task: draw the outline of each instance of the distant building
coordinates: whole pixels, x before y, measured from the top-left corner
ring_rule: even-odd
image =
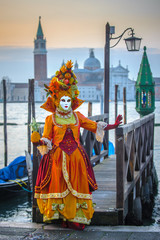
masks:
[[[46,43],[46,39],[44,39],[43,30],[42,31],[41,21],[41,17],[39,17],[39,23],[37,32],[36,39],[34,39],[34,78],[37,82],[37,80],[41,80],[43,81],[47,79],[47,56]]]
[[[159,102],[160,98],[160,78],[155,77],[154,79],[155,83],[155,100],[158,100]]]
[[[7,96],[7,101],[10,102],[24,102],[28,101],[28,83],[15,83],[11,82],[8,78],[3,78],[6,79]],[[3,96],[3,88],[2,83],[1,81],[0,88],[0,99],[2,102]]]
[[[94,53],[94,49],[90,49],[89,58],[85,59],[84,66],[83,70],[78,68],[78,63],[76,62],[74,70],[78,80],[78,84],[80,92],[80,98],[81,98],[88,101],[99,101],[100,99],[101,94],[103,94],[104,70],[101,66],[100,61],[96,58],[95,57]],[[119,87],[118,88],[118,100],[122,101],[123,99],[123,87],[126,87],[127,97],[126,95],[127,100],[135,100],[135,81],[129,79],[128,76],[128,72],[129,74],[128,68],[126,68],[122,67],[120,62],[119,60],[119,65],[116,67],[111,67],[110,70],[110,100],[113,101],[115,97],[115,87],[116,83]]]
[[[117,99],[121,101],[123,100],[123,88],[126,87],[126,100],[131,101],[135,100],[135,81],[129,79],[128,77],[129,71],[128,72],[128,67],[125,68],[121,66],[121,62],[119,60],[119,65],[116,67],[111,67],[110,70],[110,100],[112,100],[112,102],[115,98],[115,85],[118,85],[118,88]]]
[[[84,62],[84,67],[80,69],[76,60],[74,67],[74,71],[77,77],[78,81],[78,86],[80,93],[79,97],[84,100],[89,101],[100,101],[102,95],[104,90],[104,70],[101,66],[100,61],[96,58],[94,53],[94,49],[89,49],[89,56]],[[51,79],[47,77],[47,57],[46,40],[43,33],[41,22],[41,18],[39,16],[39,22],[36,37],[34,40],[34,52],[33,50],[34,57],[34,68],[35,90],[35,101],[42,102],[46,101],[46,93],[44,90],[44,83],[48,85]],[[124,68],[119,61],[118,66],[110,68],[110,100],[113,101],[115,96],[115,85],[118,84],[118,100],[121,101],[123,100],[123,88],[126,87],[126,98],[129,102],[135,100],[135,81],[129,79],[128,75],[129,73],[128,67]],[[7,100],[10,101],[23,102],[28,100],[28,83],[12,83],[7,77]],[[155,78],[155,99],[160,101],[160,78]],[[3,95],[3,91],[2,84],[0,84],[0,99],[2,102]],[[64,64],[64,61],[61,63]]]

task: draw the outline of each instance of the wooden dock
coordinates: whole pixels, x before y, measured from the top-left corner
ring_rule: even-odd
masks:
[[[153,147],[154,125],[154,114],[151,114],[124,126],[117,128],[116,133],[116,144],[117,154],[112,156],[111,158],[106,158],[100,163],[94,167],[95,174],[98,185],[98,190],[93,193],[93,200],[96,204],[95,213],[91,224],[104,225],[112,225],[125,224],[126,220],[133,225],[135,221],[138,225],[142,224],[145,210],[152,212],[151,205],[152,207],[153,193],[153,187],[155,183],[155,177],[153,157]]]
[[[116,208],[116,157],[117,156],[113,155],[109,158],[107,158],[103,160],[104,161],[100,163],[94,167],[94,171],[96,179],[98,186],[98,190],[94,192],[93,193],[93,203],[96,203],[95,211],[94,216],[92,220],[92,224],[99,225],[118,225],[118,211]]]

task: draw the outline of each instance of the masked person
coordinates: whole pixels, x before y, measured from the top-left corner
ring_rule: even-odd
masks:
[[[35,189],[35,196],[39,208],[45,222],[56,219],[62,219],[64,228],[65,227],[84,230],[85,224],[90,224],[94,211],[92,200],[92,191],[96,190],[97,186],[93,170],[88,157],[83,147],[80,143],[80,127],[84,128],[95,133],[98,141],[103,141],[103,131],[116,128],[121,122],[122,116],[118,115],[116,122],[112,125],[102,122],[95,122],[88,119],[79,112],[74,110],[78,108],[84,101],[78,99],[79,92],[77,86],[77,81],[72,69],[73,63],[69,60],[55,75],[48,86],[45,85],[47,93],[52,96],[40,107],[53,113],[46,118],[45,122],[43,135],[41,139],[34,140],[31,142],[39,144],[38,148],[43,157],[39,167]]]

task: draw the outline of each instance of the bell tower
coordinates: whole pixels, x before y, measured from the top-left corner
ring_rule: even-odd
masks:
[[[47,80],[47,58],[46,43],[46,39],[44,39],[44,37],[41,24],[41,17],[39,17],[39,23],[37,32],[36,39],[34,39],[34,79],[37,80]]]

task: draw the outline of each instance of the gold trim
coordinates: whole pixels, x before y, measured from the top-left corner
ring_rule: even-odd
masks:
[[[76,216],[75,218],[71,219],[67,219],[57,211],[56,211],[52,217],[50,217],[50,218],[45,215],[43,215],[43,222],[48,222],[52,220],[59,219],[63,219],[63,221],[75,222],[80,223],[86,224],[89,225],[91,221],[91,219],[88,220],[85,216],[84,214],[84,217],[80,217]]]
[[[39,193],[35,193],[34,197],[37,198],[41,199],[56,198],[62,198],[66,197],[69,193],[70,192],[68,189],[62,193],[51,193],[45,194]]]
[[[53,216],[49,218],[45,215],[43,215],[43,222],[51,221],[52,220],[59,219],[60,217],[60,215],[58,211],[56,211]]]
[[[92,195],[90,194],[79,193],[75,190],[73,189],[71,184],[69,180],[69,176],[67,171],[66,162],[66,154],[63,150],[62,152],[63,156],[62,165],[62,170],[64,178],[68,187],[68,188],[72,194],[76,197],[84,199],[92,199]]]
[[[83,217],[75,217],[75,218],[71,220],[69,219],[67,219],[68,221],[73,222],[81,223],[89,225],[91,221],[91,218],[89,221],[87,218]]]

